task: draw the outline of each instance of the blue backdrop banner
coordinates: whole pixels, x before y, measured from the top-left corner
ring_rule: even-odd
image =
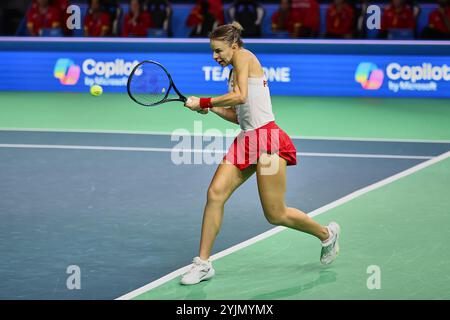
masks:
[[[362,55],[327,54],[303,54],[259,53],[258,57],[263,65],[272,95],[312,96],[355,96],[378,97],[450,97],[450,58],[445,56]],[[213,61],[211,53],[180,53],[158,52],[153,53],[65,52],[4,51],[0,53],[0,91],[48,91],[87,92],[92,84],[102,85],[105,92],[126,92],[127,77],[135,64],[142,60],[156,60],[163,64],[170,72],[177,86],[182,93],[204,95],[225,93],[229,71],[228,67],[224,69]]]

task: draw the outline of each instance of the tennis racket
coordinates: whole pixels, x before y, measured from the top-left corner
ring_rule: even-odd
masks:
[[[133,68],[127,82],[127,89],[129,97],[138,104],[148,107],[156,106],[167,102],[178,101],[185,103],[188,99],[176,88],[171,76],[165,67],[156,61],[147,60],[141,62]],[[169,94],[172,88],[178,96],[178,98],[169,98]]]

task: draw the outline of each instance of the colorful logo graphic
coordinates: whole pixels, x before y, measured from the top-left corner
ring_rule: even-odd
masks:
[[[66,85],[74,85],[78,82],[80,75],[80,67],[76,65],[71,59],[61,58],[57,60],[54,69],[54,77],[59,79],[61,84]]]
[[[361,84],[362,88],[368,90],[376,90],[380,88],[383,82],[384,75],[382,70],[378,68],[375,64],[367,62],[363,62],[359,64],[355,73],[355,81]]]

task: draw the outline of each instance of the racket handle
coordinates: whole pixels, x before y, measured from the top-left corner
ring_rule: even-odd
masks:
[[[188,98],[185,103],[186,104],[190,104],[191,103],[191,99],[189,98]]]

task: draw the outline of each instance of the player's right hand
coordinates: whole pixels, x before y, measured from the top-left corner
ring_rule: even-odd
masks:
[[[185,107],[186,107],[192,110],[193,111],[197,111],[201,110],[199,103],[200,103],[200,98],[194,96],[190,96],[185,103]]]

